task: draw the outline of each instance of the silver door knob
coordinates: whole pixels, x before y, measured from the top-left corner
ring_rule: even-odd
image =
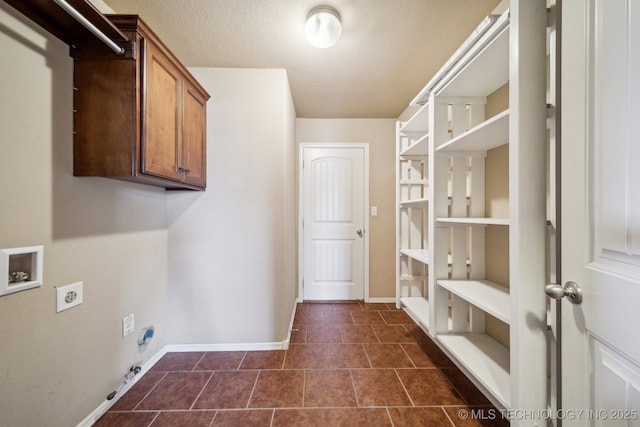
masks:
[[[582,293],[580,288],[576,283],[572,281],[568,281],[562,286],[558,284],[548,284],[545,288],[545,293],[550,297],[559,300],[566,296],[569,301],[574,304],[580,304],[582,301]]]
[[[356,232],[359,237],[363,237],[364,233],[364,230],[362,229],[357,229],[357,231]]]

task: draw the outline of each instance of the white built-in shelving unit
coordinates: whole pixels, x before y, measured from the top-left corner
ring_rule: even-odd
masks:
[[[496,406],[509,409],[546,409],[546,354],[545,331],[546,301],[543,290],[545,281],[546,173],[546,124],[545,119],[546,71],[546,10],[527,0],[511,0],[506,12],[487,17],[456,54],[413,101],[422,106],[414,116],[397,126],[397,302],[436,342]],[[504,199],[495,204],[496,191],[489,177],[498,168],[508,181],[508,194],[498,194]],[[488,100],[499,92],[509,99],[504,109],[487,108]],[[499,260],[506,273],[494,274],[495,263],[488,260]],[[497,236],[505,236],[506,242],[496,242]]]
[[[427,235],[425,231],[429,201],[428,164],[429,138],[429,105],[424,105],[408,121],[397,125],[397,201],[398,208],[397,223],[397,273],[397,294],[406,310],[417,323],[424,327],[428,327],[429,309],[427,281],[429,252]]]

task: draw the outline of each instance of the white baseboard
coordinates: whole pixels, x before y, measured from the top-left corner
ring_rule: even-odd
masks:
[[[284,350],[288,350],[291,338],[291,334],[293,330],[293,325],[295,317],[297,307],[298,303],[300,303],[299,299],[297,299],[295,304],[293,305],[288,332],[286,340],[283,343],[283,348]]]
[[[168,352],[192,352],[242,351],[279,350],[287,350],[289,346],[298,300],[293,306],[287,337],[283,342],[252,343],[203,344],[172,344],[166,345],[141,366],[141,371],[128,382],[124,386],[116,395],[113,399],[104,401],[82,421],[76,427],[90,427],[112,407],[120,398],[123,395],[148,372],[150,368]]]
[[[131,387],[141,379],[144,374],[146,374],[152,366],[166,354],[166,347],[164,347],[141,366],[141,371],[125,384],[123,388],[110,400],[106,399],[93,411],[83,420],[76,427],[90,427],[112,407]]]
[[[390,298],[369,298],[364,302],[371,303],[396,303],[396,298],[392,297]]]
[[[284,349],[284,342],[268,342],[266,343],[231,343],[209,344],[171,344],[166,346],[166,352],[206,352],[229,351],[249,351],[272,350],[279,350]]]

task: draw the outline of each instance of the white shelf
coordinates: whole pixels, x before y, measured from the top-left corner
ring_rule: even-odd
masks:
[[[509,218],[468,218],[464,217],[454,218],[443,217],[436,220],[441,225],[458,225],[462,226],[471,225],[509,225]]]
[[[510,323],[510,310],[509,289],[505,287],[489,281],[483,280],[437,280],[438,285],[484,311],[494,316],[500,320],[508,324]]]
[[[400,277],[399,275],[399,280],[402,281],[412,282],[424,280],[425,277],[420,275],[401,275]]]
[[[403,201],[400,202],[400,206],[403,208],[412,207],[426,207],[428,204],[428,198],[421,198],[419,199]]]
[[[428,103],[423,106],[406,122],[401,126],[399,130],[401,134],[408,135],[425,135],[428,131]]]
[[[415,156],[428,156],[428,138],[430,134],[426,133],[413,144],[398,154],[402,157]]]
[[[402,179],[399,181],[399,185],[428,185],[428,180],[426,179]]]
[[[439,96],[487,96],[509,82],[509,18],[507,10],[498,20],[479,42],[476,48],[470,50],[453,68],[449,75],[454,75],[443,88],[435,88]]]
[[[546,8],[518,8],[511,17],[509,10],[485,20],[412,102],[421,104],[430,100],[409,122],[398,124],[396,139],[397,175],[397,244],[397,302],[426,332],[435,334],[434,340],[495,406],[510,409],[512,405],[543,410],[547,405],[544,395],[546,368],[544,336],[515,321],[516,313],[537,312],[543,300],[526,297],[536,289],[525,278],[544,273],[544,263],[532,257],[504,260],[512,279],[510,288],[484,280],[440,280],[436,278],[492,277],[506,272],[492,272],[491,256],[502,256],[504,243],[524,253],[544,251],[544,234],[528,233],[539,219],[539,212],[529,212],[513,200],[521,198],[537,205],[544,202],[545,162],[542,153],[547,129],[534,118],[543,113],[545,96],[544,76],[537,73],[545,62],[543,38]],[[532,175],[525,183],[509,193],[509,210],[500,218],[482,217],[491,214],[472,200],[490,202],[503,196],[492,180],[486,180],[486,173],[495,167],[511,184]],[[511,340],[507,347],[493,337],[503,329],[484,321],[484,313],[508,325]],[[494,100],[492,94],[503,87],[508,88],[509,97]],[[429,185],[412,187],[416,178],[430,176]],[[490,151],[500,147],[509,150],[510,156],[492,155]],[[489,275],[474,275],[470,260],[482,271],[483,264]],[[491,236],[491,227],[501,227],[499,236]],[[490,110],[502,112],[490,118],[486,115]],[[410,207],[430,208],[414,213]],[[505,7],[519,4],[516,0],[509,0]],[[469,308],[482,314],[469,316]],[[428,247],[430,251],[403,248]],[[520,357],[530,349],[531,357]],[[518,390],[529,391],[520,397]],[[523,235],[527,239],[512,239]]]
[[[426,249],[402,249],[401,248],[400,253],[425,264],[429,263],[428,262],[428,250]]]
[[[405,310],[416,323],[424,328],[428,330],[429,328],[429,302],[426,298],[422,297],[401,297],[400,301]]]
[[[506,110],[473,128],[465,132],[445,143],[436,149],[439,152],[458,152],[487,151],[500,146],[508,144],[509,140],[509,110]]]
[[[437,339],[475,379],[479,383],[496,398],[496,400],[506,408],[510,408],[510,371],[509,366],[510,362],[509,349],[487,335],[483,334],[447,334],[445,335],[437,335]]]

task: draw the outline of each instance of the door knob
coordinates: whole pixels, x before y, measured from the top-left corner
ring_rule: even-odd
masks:
[[[545,288],[545,293],[550,297],[559,300],[566,296],[569,301],[574,304],[580,304],[582,301],[582,292],[580,288],[576,283],[572,281],[568,281],[562,286],[558,284],[548,284]]]
[[[364,233],[364,230],[362,229],[357,229],[357,231],[356,232],[359,237],[363,237]]]

